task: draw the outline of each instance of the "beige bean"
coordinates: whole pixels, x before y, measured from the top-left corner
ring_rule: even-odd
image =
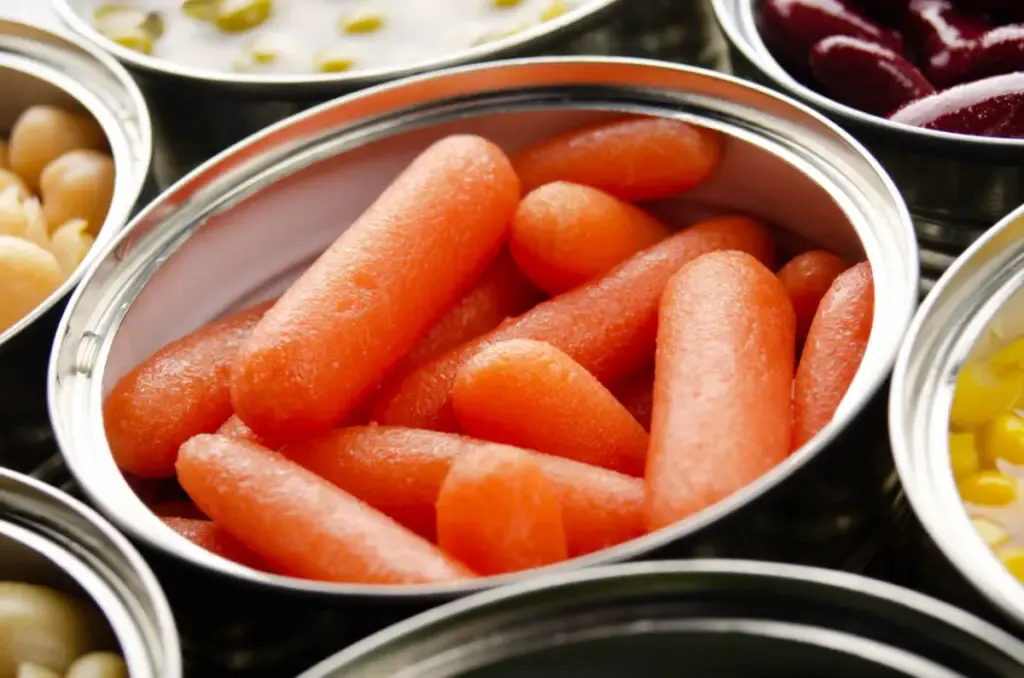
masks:
[[[86,655],[75,661],[66,673],[65,678],[128,678],[128,671],[123,660],[119,655],[109,652],[95,652]]]
[[[58,228],[51,237],[49,249],[57,261],[65,277],[70,276],[84,259],[94,242],[92,236],[86,232],[87,224],[83,219],[73,219]]]
[[[113,159],[105,153],[85,149],[66,152],[48,164],[41,174],[40,190],[45,218],[51,228],[55,228],[73,219],[85,219],[90,232],[96,235],[104,222],[113,197],[115,178]]]
[[[105,145],[105,138],[99,125],[89,117],[72,114],[53,106],[33,106],[22,113],[15,123],[10,134],[8,150],[10,168],[19,175],[31,190],[38,189],[40,176],[45,166],[66,152],[77,149],[102,149]]]

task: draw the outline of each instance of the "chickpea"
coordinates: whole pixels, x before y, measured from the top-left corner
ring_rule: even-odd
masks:
[[[75,661],[66,673],[65,678],[128,678],[128,672],[123,660],[119,655],[108,652],[95,652],[86,655]]]
[[[9,186],[0,192],[0,234],[25,239],[42,247],[46,247],[48,242],[48,232],[46,222],[38,202],[35,198],[29,198],[16,186]]]
[[[87,222],[81,219],[74,219],[58,227],[52,236],[49,249],[57,261],[60,268],[65,277],[69,276],[84,259],[94,242],[93,238],[87,231]]]
[[[23,180],[30,190],[36,190],[39,186],[40,175],[47,164],[69,151],[79,149],[101,149],[105,144],[105,138],[97,122],[83,116],[75,115],[51,106],[34,106],[22,113],[13,126],[8,146],[10,168]]]
[[[20,664],[34,664],[61,674],[65,672],[75,659],[93,649],[95,629],[103,625],[85,602],[46,587],[14,582],[0,582],[0,635],[5,641],[0,647],[0,678],[16,677]],[[0,288],[6,291],[0,299],[0,327],[7,327],[49,294],[60,282],[56,263],[48,252],[24,240],[0,237]],[[11,321],[12,302],[23,302],[22,310]],[[44,294],[41,299],[34,294]]]
[[[96,234],[104,222],[113,196],[115,175],[113,160],[105,154],[95,150],[71,150],[49,163],[40,176],[40,190],[46,222],[54,228],[76,218],[87,220],[90,233]]]
[[[25,196],[29,194],[28,188],[18,176],[9,170],[5,169],[0,169],[0,193],[12,186],[16,187],[19,193]]]
[[[45,667],[30,663],[23,663],[18,668],[16,678],[61,678],[59,674]]]

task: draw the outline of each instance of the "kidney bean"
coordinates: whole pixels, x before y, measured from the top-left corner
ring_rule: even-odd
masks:
[[[909,41],[916,47],[925,76],[938,87],[943,88],[958,84],[970,78],[971,69],[979,49],[978,39],[991,27],[979,18],[960,12],[950,0],[911,0],[908,13],[906,34]]]
[[[811,50],[822,39],[835,35],[847,35],[882,45],[896,52],[902,52],[902,40],[898,33],[882,27],[870,19],[844,0],[765,0],[761,5],[759,16],[760,30],[767,46],[779,60],[799,69],[806,68]]]
[[[863,9],[871,16],[875,17],[884,22],[890,26],[897,27],[902,26],[908,9],[909,0],[856,0],[857,5]]]
[[[970,78],[977,79],[1020,71],[1024,71],[1024,24],[1013,24],[995,28],[987,32],[978,39],[979,46],[970,66]]]
[[[819,42],[812,51],[810,63],[814,75],[828,94],[838,101],[863,111],[879,115],[888,115],[910,101],[932,94],[936,91],[917,68],[899,54],[878,44],[847,36],[832,36]]]
[[[989,78],[961,85],[910,103],[889,116],[892,121],[935,130],[963,134],[996,137],[1024,137],[1024,73],[1013,73]]]

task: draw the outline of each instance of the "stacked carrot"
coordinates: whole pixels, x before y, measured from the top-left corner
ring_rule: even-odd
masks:
[[[803,252],[774,275],[775,236],[766,225],[743,215],[722,215],[678,232],[635,203],[678,196],[712,178],[727,147],[718,134],[670,119],[631,118],[579,129],[508,156],[479,136],[450,136],[429,147],[278,301],[235,314],[174,342],[121,378],[104,406],[113,457],[126,473],[151,479],[175,478],[191,503],[167,502],[152,506],[169,528],[216,555],[262,571],[320,580],[376,584],[449,582],[540,567],[611,547],[700,512],[759,478],[829,423],[859,365],[872,326],[873,292],[868,264],[851,266],[826,251]]]

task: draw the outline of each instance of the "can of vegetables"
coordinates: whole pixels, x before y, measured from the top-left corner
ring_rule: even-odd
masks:
[[[850,130],[877,155],[906,198],[924,247],[923,261],[929,286],[955,257],[992,224],[1024,202],[1024,180],[1020,160],[1024,148],[1024,23],[1018,3],[995,0],[712,0],[716,16],[730,44],[733,65],[737,72],[792,94],[818,108]]]
[[[124,69],[108,56],[41,29],[4,20],[0,24],[0,73],[5,93],[0,116],[0,346],[0,466],[44,476],[51,472],[57,453],[49,432],[45,398],[45,367],[64,300],[93,258],[92,254],[108,243],[127,221],[147,178],[151,152],[150,122],[142,96]]]

